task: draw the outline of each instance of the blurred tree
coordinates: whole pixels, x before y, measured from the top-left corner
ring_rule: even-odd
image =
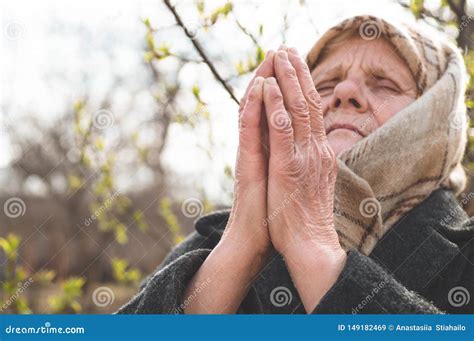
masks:
[[[417,19],[425,22],[443,32],[452,29],[456,30],[456,43],[464,53],[465,64],[470,77],[466,93],[466,104],[468,109],[469,123],[470,128],[473,120],[472,111],[474,104],[474,18],[472,15],[472,10],[466,0],[441,0],[436,4],[434,3],[426,4],[424,0],[412,0],[408,3],[403,1],[399,3],[404,7],[410,10]],[[474,192],[474,184],[472,180],[474,173],[474,135],[471,127],[468,136],[468,143],[463,163],[468,174],[468,186],[465,190],[465,193]],[[469,202],[465,208],[469,215],[474,215],[474,202]]]

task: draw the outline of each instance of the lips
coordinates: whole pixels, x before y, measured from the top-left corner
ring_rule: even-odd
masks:
[[[363,132],[356,127],[350,124],[333,124],[327,129],[326,133],[327,135],[334,130],[339,129],[345,129],[350,130],[364,137],[366,136]]]

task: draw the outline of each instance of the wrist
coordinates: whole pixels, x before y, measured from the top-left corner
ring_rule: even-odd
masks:
[[[268,229],[264,224],[264,220],[263,218],[259,220],[255,219],[252,221],[242,221],[236,219],[228,223],[220,240],[218,245],[224,245],[227,250],[235,255],[249,259],[265,259],[269,257],[273,248],[268,231]],[[254,222],[255,221],[262,221],[261,225]],[[250,230],[249,227],[253,227]]]
[[[270,257],[272,249],[269,247],[264,248],[256,245],[250,240],[243,241],[230,238],[222,238],[213,250],[223,262],[233,271],[248,275],[248,277],[252,277],[258,274],[264,266]]]
[[[290,274],[307,312],[311,313],[320,301],[336,282],[345,265],[347,258],[346,252],[340,247],[327,246],[309,242],[308,243],[300,244],[298,248],[288,248],[283,255]]]
[[[332,273],[340,273],[346,261],[347,255],[345,251],[340,246],[336,247],[316,244],[317,243],[307,242],[309,243],[300,244],[296,247],[287,248],[282,255],[286,263],[298,265],[302,272],[307,272],[307,270],[316,269],[320,272],[327,274]]]

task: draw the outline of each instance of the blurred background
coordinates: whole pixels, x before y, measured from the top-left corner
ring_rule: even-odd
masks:
[[[387,0],[358,1],[342,0],[212,1],[171,0],[109,1],[2,1],[2,22],[0,144],[0,313],[112,313],[136,293],[139,283],[158,266],[169,250],[193,230],[193,223],[200,215],[232,204],[233,170],[237,147],[237,117],[238,103],[253,73],[267,51],[285,43],[305,54],[327,28],[345,17],[358,14],[371,14],[411,22],[417,21],[437,35],[444,35],[463,50],[469,73],[474,72],[472,2],[464,0],[403,1]],[[474,157],[469,129],[470,140],[464,164],[471,180]],[[471,85],[466,99],[468,107],[473,106]],[[467,202],[465,208],[471,215],[474,210]],[[471,182],[463,195],[472,191]]]

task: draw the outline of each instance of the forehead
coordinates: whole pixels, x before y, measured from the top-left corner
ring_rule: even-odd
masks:
[[[395,74],[399,77],[413,81],[410,70],[407,65],[398,54],[393,45],[381,37],[373,40],[365,40],[358,36],[355,36],[338,43],[336,47],[330,48],[328,52],[324,55],[322,59],[312,71],[313,79],[323,76],[325,73],[346,70],[349,68],[361,69],[366,72],[371,73],[376,73]]]

